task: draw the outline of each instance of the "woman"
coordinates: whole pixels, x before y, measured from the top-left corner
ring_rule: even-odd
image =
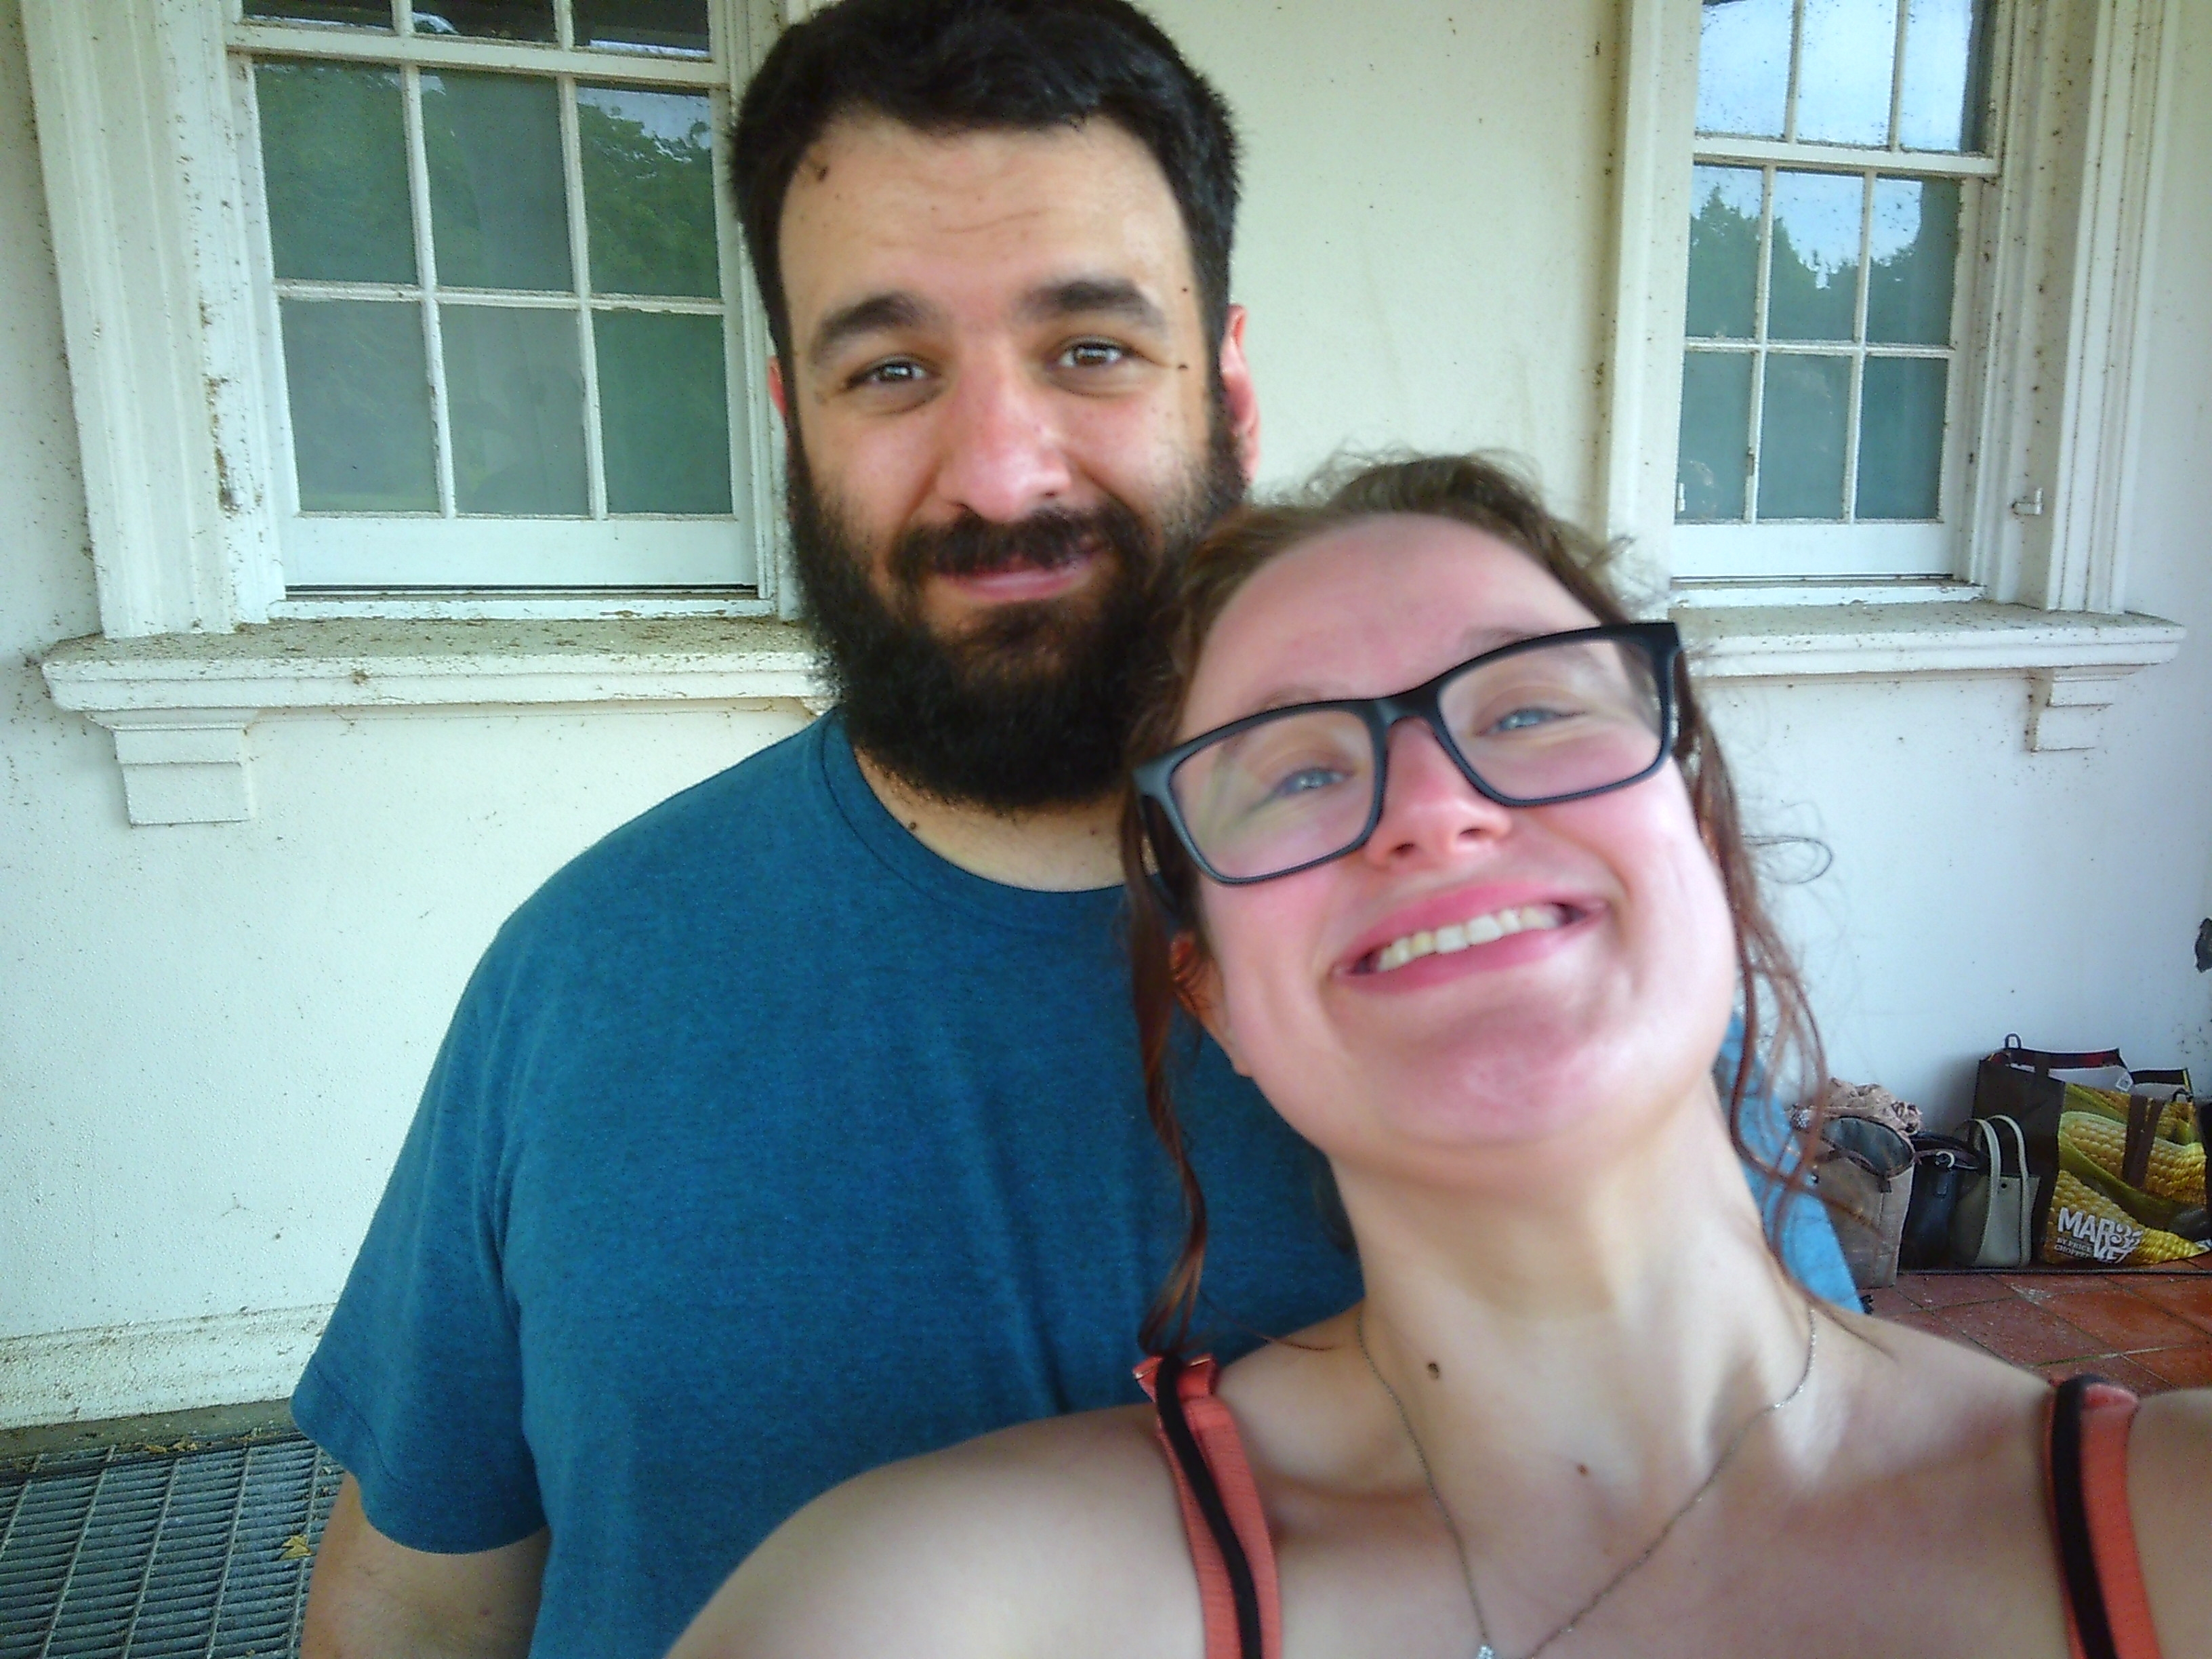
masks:
[[[2212,1395],[2166,1395],[2132,1413],[2118,1393],[2090,1402],[2087,1462],[2069,1441],[2046,1482],[2054,1392],[2040,1380],[1934,1337],[1814,1307],[1768,1252],[1729,1134],[1746,1075],[1723,1102],[1711,1068],[1733,1006],[1786,1029],[1800,1006],[1788,965],[1757,903],[1723,770],[1664,625],[1633,626],[1599,580],[1592,548],[1488,465],[1448,459],[1371,469],[1319,506],[1245,514],[1207,542],[1183,574],[1170,659],[1145,710],[1128,831],[1138,1001],[1157,1121],[1181,1165],[1164,1060],[1176,997],[1332,1164],[1366,1280],[1361,1305],[1228,1367],[1162,1365],[1159,1418],[1139,1407],[1024,1426],[857,1480],[796,1516],[735,1575],[678,1651],[747,1656],[1301,1655],[2067,1655],[2075,1617],[2123,1659],[2212,1655]],[[1193,1191],[1193,1243],[1147,1334],[1171,1337],[1191,1305],[1203,1252],[1203,1197]],[[2051,1491],[2085,1544],[2065,1571]]]

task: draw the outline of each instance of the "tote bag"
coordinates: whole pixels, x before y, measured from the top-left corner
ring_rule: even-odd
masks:
[[[2032,1261],[2031,1231],[2039,1181],[2028,1172],[2026,1137],[2019,1121],[2008,1115],[1972,1120],[1966,1129],[1987,1162],[1986,1170],[1964,1185],[1952,1218],[1951,1260],[1959,1267],[2014,1268]],[[2009,1132],[2009,1161],[2005,1141]]]

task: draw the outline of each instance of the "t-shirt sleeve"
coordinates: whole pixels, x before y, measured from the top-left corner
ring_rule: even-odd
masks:
[[[444,1553],[471,1553],[513,1544],[545,1524],[532,1458],[524,1434],[519,1325],[500,1270],[499,1188],[507,1117],[496,1065],[495,947],[472,978],[448,1030],[409,1133],[336,1310],[291,1400],[295,1421],[357,1480],[366,1514],[380,1533],[410,1548]]]
[[[1765,1170],[1747,1162],[1744,1168],[1765,1222],[1777,1240],[1783,1262],[1805,1291],[1852,1311],[1860,1310],[1859,1294],[1823,1203],[1810,1191],[1791,1192]],[[1789,1150],[1791,1132],[1783,1103],[1767,1090],[1765,1079],[1755,1074],[1742,1105],[1741,1127],[1746,1143],[1760,1161],[1778,1163]],[[1743,1030],[1740,1016],[1732,1021],[1715,1068],[1724,1099],[1741,1050]]]

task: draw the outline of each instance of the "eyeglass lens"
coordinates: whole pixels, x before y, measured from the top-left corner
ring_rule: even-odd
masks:
[[[1540,646],[1472,664],[1441,689],[1439,701],[1445,726],[1467,763],[1497,793],[1528,805],[1598,790],[1636,777],[1656,763],[1663,739],[1661,701],[1649,653],[1635,641],[1597,638]],[[1291,710],[1224,738],[1188,757],[1171,775],[1170,787],[1185,828],[1208,865],[1230,879],[1262,878],[1335,856],[1358,842],[1374,803],[1379,756],[1366,721],[1352,709]]]

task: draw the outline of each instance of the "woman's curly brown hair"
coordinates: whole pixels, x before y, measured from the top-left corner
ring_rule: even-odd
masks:
[[[1440,456],[1390,461],[1322,478],[1293,503],[1240,508],[1215,528],[1169,577],[1166,623],[1156,657],[1139,682],[1130,752],[1133,763],[1172,747],[1206,640],[1235,593],[1267,562],[1328,532],[1374,516],[1412,514],[1448,519],[1486,532],[1531,557],[1603,624],[1633,621],[1605,577],[1612,550],[1547,510],[1535,490],[1508,468],[1481,456]],[[1777,1162],[1754,1153],[1743,1132],[1744,1106],[1761,1078],[1825,1078],[1818,1036],[1800,973],[1764,902],[1729,775],[1682,659],[1675,660],[1676,726],[1673,755],[1685,781],[1696,821],[1718,870],[1733,921],[1745,1040],[1726,1090],[1729,1133],[1739,1154],[1794,1194],[1805,1188],[1806,1149],[1819,1139],[1818,1099],[1810,1126]],[[1206,957],[1195,871],[1165,825],[1152,823],[1133,791],[1125,795],[1120,847],[1131,907],[1132,985],[1148,1113],[1179,1180],[1188,1224],[1181,1255],[1148,1313],[1140,1334],[1147,1352],[1165,1352],[1186,1340],[1197,1300],[1208,1237],[1206,1200],[1187,1150],[1170,1085],[1180,1011],[1188,1012]],[[1770,1248],[1775,1246],[1779,1207],[1769,1218]]]

